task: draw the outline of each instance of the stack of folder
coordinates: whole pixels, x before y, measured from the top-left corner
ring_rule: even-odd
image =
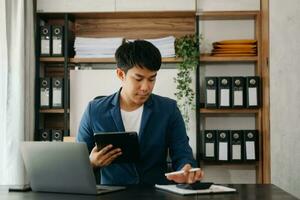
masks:
[[[123,40],[123,38],[94,38],[80,37],[76,37],[74,46],[75,52],[75,58],[113,58],[116,50],[122,44]]]
[[[214,42],[213,45],[212,56],[256,56],[257,54],[257,42],[256,40],[248,39],[244,39],[240,40],[226,40]]]

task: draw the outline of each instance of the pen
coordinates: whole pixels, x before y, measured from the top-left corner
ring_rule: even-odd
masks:
[[[172,172],[168,173],[165,173],[165,176],[174,175],[178,174],[182,174],[186,171],[181,170],[179,171]],[[194,172],[202,169],[198,168],[193,168],[188,171],[190,172]]]

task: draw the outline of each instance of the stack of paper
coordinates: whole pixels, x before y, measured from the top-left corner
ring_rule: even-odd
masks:
[[[168,36],[168,37],[153,39],[145,39],[150,42],[159,49],[160,52],[162,57],[175,57],[175,37],[173,36]]]
[[[226,40],[215,42],[213,44],[212,56],[256,56],[257,54],[257,42],[256,40],[248,39],[244,39],[240,40]]]
[[[158,48],[163,58],[168,57],[175,57],[175,37],[173,36],[168,36],[168,37],[152,39],[143,39],[151,43]],[[129,40],[128,41],[132,42],[135,40]]]
[[[114,57],[115,52],[118,47],[122,44],[123,38],[94,38],[80,37],[76,37],[74,46],[75,52],[75,58],[110,58]]]

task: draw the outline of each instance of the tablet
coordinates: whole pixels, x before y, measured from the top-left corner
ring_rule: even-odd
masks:
[[[122,154],[111,163],[131,163],[138,162],[140,156],[139,152],[139,148],[138,137],[136,132],[96,132],[98,133],[94,133],[94,138],[98,149],[101,149],[110,144],[112,144],[114,148],[121,148],[122,152]]]

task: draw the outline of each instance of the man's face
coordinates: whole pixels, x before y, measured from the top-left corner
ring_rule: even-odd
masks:
[[[153,89],[155,84],[157,72],[155,71],[151,71],[146,68],[136,67],[132,67],[125,75],[125,72],[119,68],[117,70],[118,77],[121,79],[122,83],[122,91],[121,93],[123,100],[132,104],[138,105],[142,105],[149,97],[152,92]]]

